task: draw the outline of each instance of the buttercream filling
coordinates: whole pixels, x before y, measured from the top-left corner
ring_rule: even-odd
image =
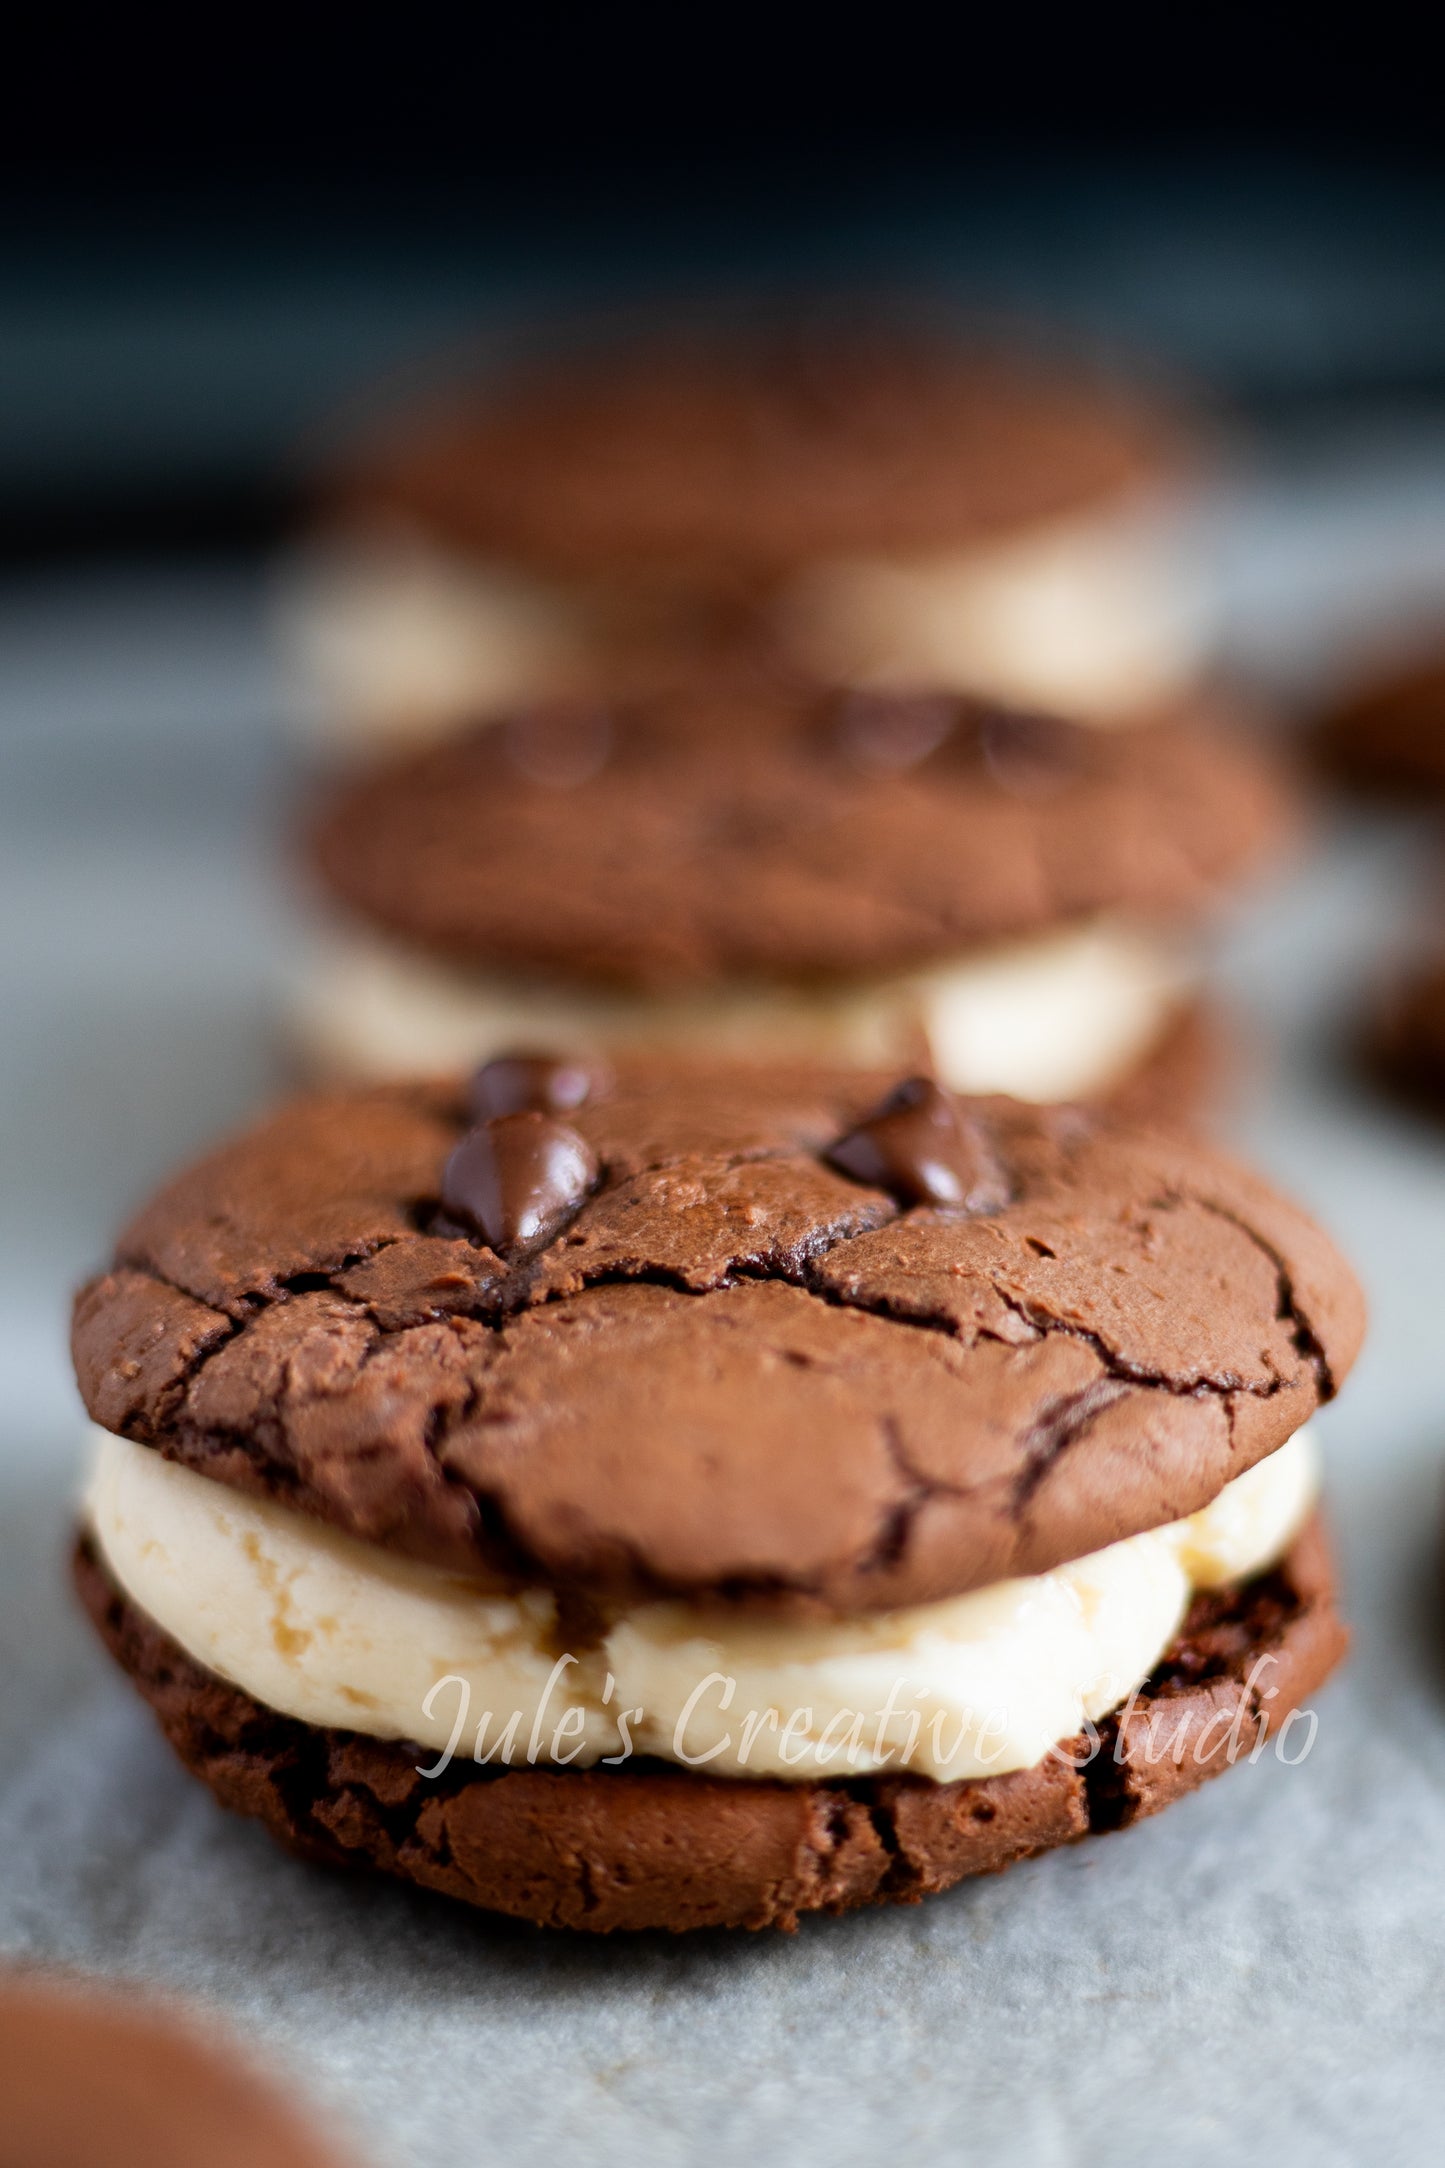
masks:
[[[927,682],[1100,725],[1128,723],[1181,693],[1199,673],[1203,644],[1198,599],[1153,519],[1131,510],[1047,525],[975,549],[902,560],[884,557],[819,562],[794,577],[775,599],[774,621],[799,659],[840,682]],[[579,594],[463,557],[405,529],[318,544],[294,557],[279,589],[278,622],[308,728],[323,743],[378,751],[443,736],[462,721],[561,689],[585,670],[596,640],[596,613]]]
[[[1202,666],[1202,614],[1171,554],[1145,520],[1117,517],[1055,524],[979,550],[912,560],[862,559],[817,565],[801,576],[780,606],[790,644],[821,676],[845,682],[940,686],[1026,708],[1040,708],[1098,727],[1126,726],[1182,694]]]
[[[714,1775],[808,1781],[906,1770],[944,1783],[1027,1768],[1118,1706],[1153,1670],[1179,1628],[1193,1592],[1252,1578],[1280,1559],[1309,1514],[1318,1485],[1315,1449],[1304,1430],[1187,1519],[1125,1539],[1078,1561],[926,1606],[822,1622],[668,1600],[611,1609],[582,1646],[568,1647],[553,1592],[478,1581],[389,1554],[267,1500],[247,1496],[102,1431],[85,1510],[102,1559],[128,1597],[197,1661],[271,1709],[304,1722],[414,1743],[418,1765],[433,1769],[451,1757],[492,1765],[585,1766],[647,1754]]]
[[[981,947],[961,962],[828,988],[744,983],[677,997],[571,988],[469,972],[430,960],[372,933],[345,927],[317,938],[298,978],[292,1005],[293,1030],[309,1067],[325,1077],[361,1081],[462,1068],[521,1045],[542,1050],[654,1051],[762,1060],[818,1060],[854,1067],[907,1067],[930,1058],[941,1080],[960,1092],[1001,1092],[1038,1103],[1104,1092],[1134,1069],[1161,1037],[1188,988],[1181,954],[1158,934],[1120,922],[1094,920],[1028,939]]]
[[[587,644],[586,617],[565,595],[496,568],[478,568],[404,530],[317,545],[294,555],[277,586],[277,625],[306,733],[319,745],[377,754],[442,737],[460,723],[554,690],[564,683]]]

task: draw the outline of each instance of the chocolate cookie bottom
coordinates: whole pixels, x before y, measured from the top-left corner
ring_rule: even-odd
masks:
[[[288,1849],[329,1864],[379,1870],[483,1908],[542,1924],[592,1930],[729,1926],[794,1928],[802,1912],[913,1901],[965,1878],[1156,1812],[1256,1747],[1332,1671],[1347,1647],[1322,1522],[1316,1514],[1278,1567],[1238,1589],[1198,1596],[1159,1668],[1123,1711],[1103,1723],[1091,1757],[1082,1739],[1028,1771],[941,1786],[920,1778],[873,1778],[834,1785],[715,1779],[652,1762],[582,1771],[523,1768],[490,1772],[458,1760],[436,1781],[416,1774],[416,1748],[287,1719],[202,1668],[116,1589],[84,1538],[74,1568],[82,1599],[111,1653],[151,1705],[175,1752],[226,1807],[260,1820]]]

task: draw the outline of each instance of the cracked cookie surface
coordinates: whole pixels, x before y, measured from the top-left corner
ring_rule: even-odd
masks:
[[[515,1263],[436,1225],[440,1170],[467,1122],[463,1086],[397,1087],[296,1101],[180,1176],[123,1231],[114,1262],[77,1296],[72,1344],[92,1417],[212,1477],[309,1512],[358,1537],[437,1562],[614,1595],[664,1592],[852,1612],[926,1602],[1052,1566],[1195,1510],[1304,1423],[1351,1365],[1363,1327],[1359,1288],[1326,1237],[1263,1183],[1194,1141],[1124,1129],[1102,1115],[993,1100],[962,1102],[1006,1181],[1008,1202],[981,1212],[909,1207],[836,1171],[823,1156],[898,1080],[819,1070],[709,1071],[624,1064],[609,1089],[569,1115],[602,1169],[596,1188],[548,1247]]]
[[[858,702],[907,708],[909,696],[838,695],[764,669],[738,669],[572,713],[572,725],[600,748],[595,767],[564,786],[536,774],[527,732],[567,729],[567,713],[524,715],[384,766],[340,788],[311,827],[310,855],[327,895],[386,933],[457,965],[678,993],[736,981],[845,983],[957,959],[975,947],[1106,914],[1194,920],[1245,874],[1281,851],[1294,825],[1291,795],[1275,757],[1228,730],[1229,711],[1198,701],[1159,725],[1096,731],[933,697],[950,719],[933,748],[907,765],[861,765],[847,748]]]

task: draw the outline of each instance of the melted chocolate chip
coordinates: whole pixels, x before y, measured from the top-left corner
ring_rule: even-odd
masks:
[[[613,731],[611,716],[601,706],[561,701],[528,709],[509,718],[502,726],[502,745],[509,762],[530,781],[555,789],[573,789],[593,779],[606,764],[612,751]]]
[[[899,1085],[871,1115],[837,1141],[825,1155],[829,1162],[853,1179],[890,1192],[903,1204],[930,1204],[981,1212],[997,1209],[1009,1200],[1009,1184],[980,1123],[966,1113],[957,1100],[930,1079],[916,1076]]]
[[[589,1059],[521,1052],[491,1059],[474,1073],[468,1088],[468,1105],[474,1120],[484,1122],[500,1116],[532,1111],[555,1115],[566,1115],[605,1091],[612,1080],[604,1064]]]
[[[958,719],[959,703],[946,694],[868,691],[850,693],[840,702],[835,725],[838,745],[851,764],[867,772],[879,774],[903,772],[920,764],[950,736]]]
[[[531,1110],[497,1116],[468,1132],[449,1156],[442,1175],[441,1206],[447,1218],[479,1233],[495,1251],[512,1261],[545,1247],[571,1220],[598,1178],[598,1162],[590,1146],[575,1130],[542,1112]]]

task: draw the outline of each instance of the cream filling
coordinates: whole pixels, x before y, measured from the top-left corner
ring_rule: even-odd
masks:
[[[1159,936],[1123,923],[1097,920],[1032,939],[983,948],[962,962],[837,988],[744,984],[684,997],[613,993],[473,974],[429,960],[368,932],[340,928],[318,939],[301,969],[291,1003],[293,1033],[309,1069],[323,1077],[361,1081],[462,1068],[516,1047],[656,1051],[761,1060],[815,1059],[855,1067],[916,1066],[928,1048],[942,1081],[963,1092],[1001,1092],[1032,1101],[1066,1100],[1105,1090],[1131,1071],[1158,1040],[1188,987],[1183,957]]]
[[[798,575],[777,598],[777,624],[801,660],[840,682],[927,682],[1100,724],[1129,722],[1184,690],[1199,671],[1204,641],[1199,600],[1156,523],[1133,511],[1038,527],[981,549],[911,560],[863,559],[819,563]],[[585,669],[593,620],[579,597],[435,546],[422,535],[400,530],[317,545],[295,555],[278,588],[278,627],[308,734],[325,746],[377,752],[443,736],[459,722],[560,689]]]
[[[800,578],[781,606],[792,645],[821,676],[846,682],[944,686],[1026,708],[1039,708],[1101,727],[1126,725],[1182,694],[1201,669],[1204,646],[1203,611],[1161,534],[1143,519],[1116,515],[1044,527],[986,549],[912,561],[862,559],[818,565]]]
[[[1033,1766],[1055,1745],[1120,1704],[1156,1665],[1182,1621],[1192,1591],[1252,1576],[1278,1560],[1302,1525],[1317,1493],[1316,1455],[1305,1432],[1233,1482],[1203,1511],[1043,1574],[1004,1582],[946,1602],[821,1624],[672,1603],[645,1603],[615,1612],[597,1644],[571,1651],[560,1644],[555,1598],[546,1589],[507,1590],[393,1556],[166,1461],[156,1452],[101,1432],[86,1509],[107,1568],[132,1600],[195,1659],[271,1708],[308,1723],[415,1742],[426,1756],[581,1766],[642,1752],[714,1774],[808,1780],[906,1768],[944,1782]]]
[[[319,748],[377,755],[444,736],[459,723],[563,687],[586,644],[585,619],[564,595],[498,569],[479,569],[401,529],[393,534],[320,544],[294,554],[280,578],[277,595],[277,629],[305,735]]]

